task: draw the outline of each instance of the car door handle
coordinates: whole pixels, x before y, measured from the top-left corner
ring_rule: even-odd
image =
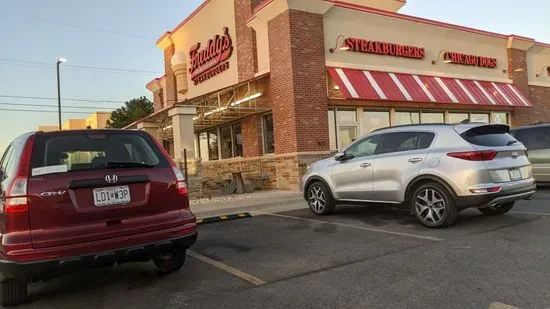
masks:
[[[362,163],[361,162],[360,167],[367,168],[365,167],[370,167],[371,165],[371,163]]]
[[[412,158],[408,160],[408,162],[413,163],[417,163],[423,161],[423,159],[421,158]]]

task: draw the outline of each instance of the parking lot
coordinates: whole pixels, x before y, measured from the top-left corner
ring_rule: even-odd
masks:
[[[111,269],[101,269],[83,272],[49,282],[32,284],[30,288],[31,300],[20,308],[314,308],[488,308],[491,303],[498,302],[524,308],[550,308],[550,241],[550,190],[541,190],[534,200],[519,203],[512,213],[498,217],[486,217],[473,210],[463,212],[454,226],[444,229],[428,229],[420,225],[408,212],[380,207],[347,206],[338,208],[334,216],[316,217],[305,208],[274,214],[255,213],[252,218],[201,225],[198,243],[189,254],[186,264],[180,272],[163,277],[158,277],[152,264],[130,264]]]

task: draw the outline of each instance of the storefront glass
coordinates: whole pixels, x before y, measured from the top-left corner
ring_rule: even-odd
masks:
[[[243,141],[241,128],[241,124],[234,124],[233,127],[233,139],[234,157],[242,157],[243,155]]]
[[[420,114],[419,112],[415,112],[397,111],[395,114],[395,121],[394,125],[399,125],[416,124],[420,123]]]
[[[232,137],[231,126],[228,126],[220,128],[221,150],[221,158],[224,159],[230,158],[233,156],[232,149]]]
[[[339,149],[341,150],[348,146],[350,144],[356,139],[357,135],[357,127],[355,126],[339,126],[338,137],[339,145]]]
[[[274,153],[274,138],[273,119],[273,115],[271,114],[267,114],[269,115],[264,115],[262,118],[263,126],[262,124],[263,129],[264,151],[265,154]]]
[[[471,113],[470,116],[470,121],[472,122],[476,122],[489,123],[489,114],[481,113]]]
[[[203,162],[204,161],[209,161],[208,150],[209,152],[208,141],[208,136],[207,132],[203,132],[199,134],[199,146],[200,156]]]
[[[389,111],[364,111],[363,116],[363,134],[367,134],[377,129],[390,126],[390,118]]]
[[[465,120],[469,120],[469,114],[467,113],[449,113],[449,123],[460,123]]]
[[[209,160],[217,160],[219,159],[218,148],[219,150],[218,144],[218,140],[217,129],[213,129],[208,131],[208,152]]]
[[[508,117],[508,113],[504,112],[493,112],[492,115],[491,123],[500,124],[509,124]]]
[[[422,112],[421,117],[421,123],[444,123],[444,113],[440,112]]]

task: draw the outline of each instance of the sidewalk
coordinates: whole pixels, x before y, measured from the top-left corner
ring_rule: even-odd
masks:
[[[201,199],[191,200],[190,205],[192,212],[199,218],[203,218],[245,212],[258,211],[260,212],[271,213],[304,208],[308,208],[301,192],[279,191],[267,191],[265,192],[258,192],[246,194],[233,195],[213,197],[211,199],[205,198]]]

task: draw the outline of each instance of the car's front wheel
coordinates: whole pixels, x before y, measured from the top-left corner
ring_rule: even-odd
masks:
[[[479,208],[477,209],[485,215],[495,216],[493,215],[500,215],[504,214],[508,212],[513,208],[515,203],[514,202],[510,202],[508,203],[502,204],[494,206],[483,208]]]
[[[417,187],[410,196],[410,207],[416,218],[424,225],[431,228],[443,227],[451,225],[457,218],[458,214],[453,197],[448,190],[438,183],[432,182],[434,183],[425,183]]]
[[[317,215],[325,215],[329,214],[333,211],[335,206],[335,202],[330,190],[324,183],[320,181],[316,181],[309,186],[307,190],[308,205],[313,213]]]
[[[153,259],[154,263],[158,270],[160,274],[167,274],[172,272],[177,271],[182,268],[185,262],[186,258],[186,248],[174,248],[164,252],[158,256]]]

